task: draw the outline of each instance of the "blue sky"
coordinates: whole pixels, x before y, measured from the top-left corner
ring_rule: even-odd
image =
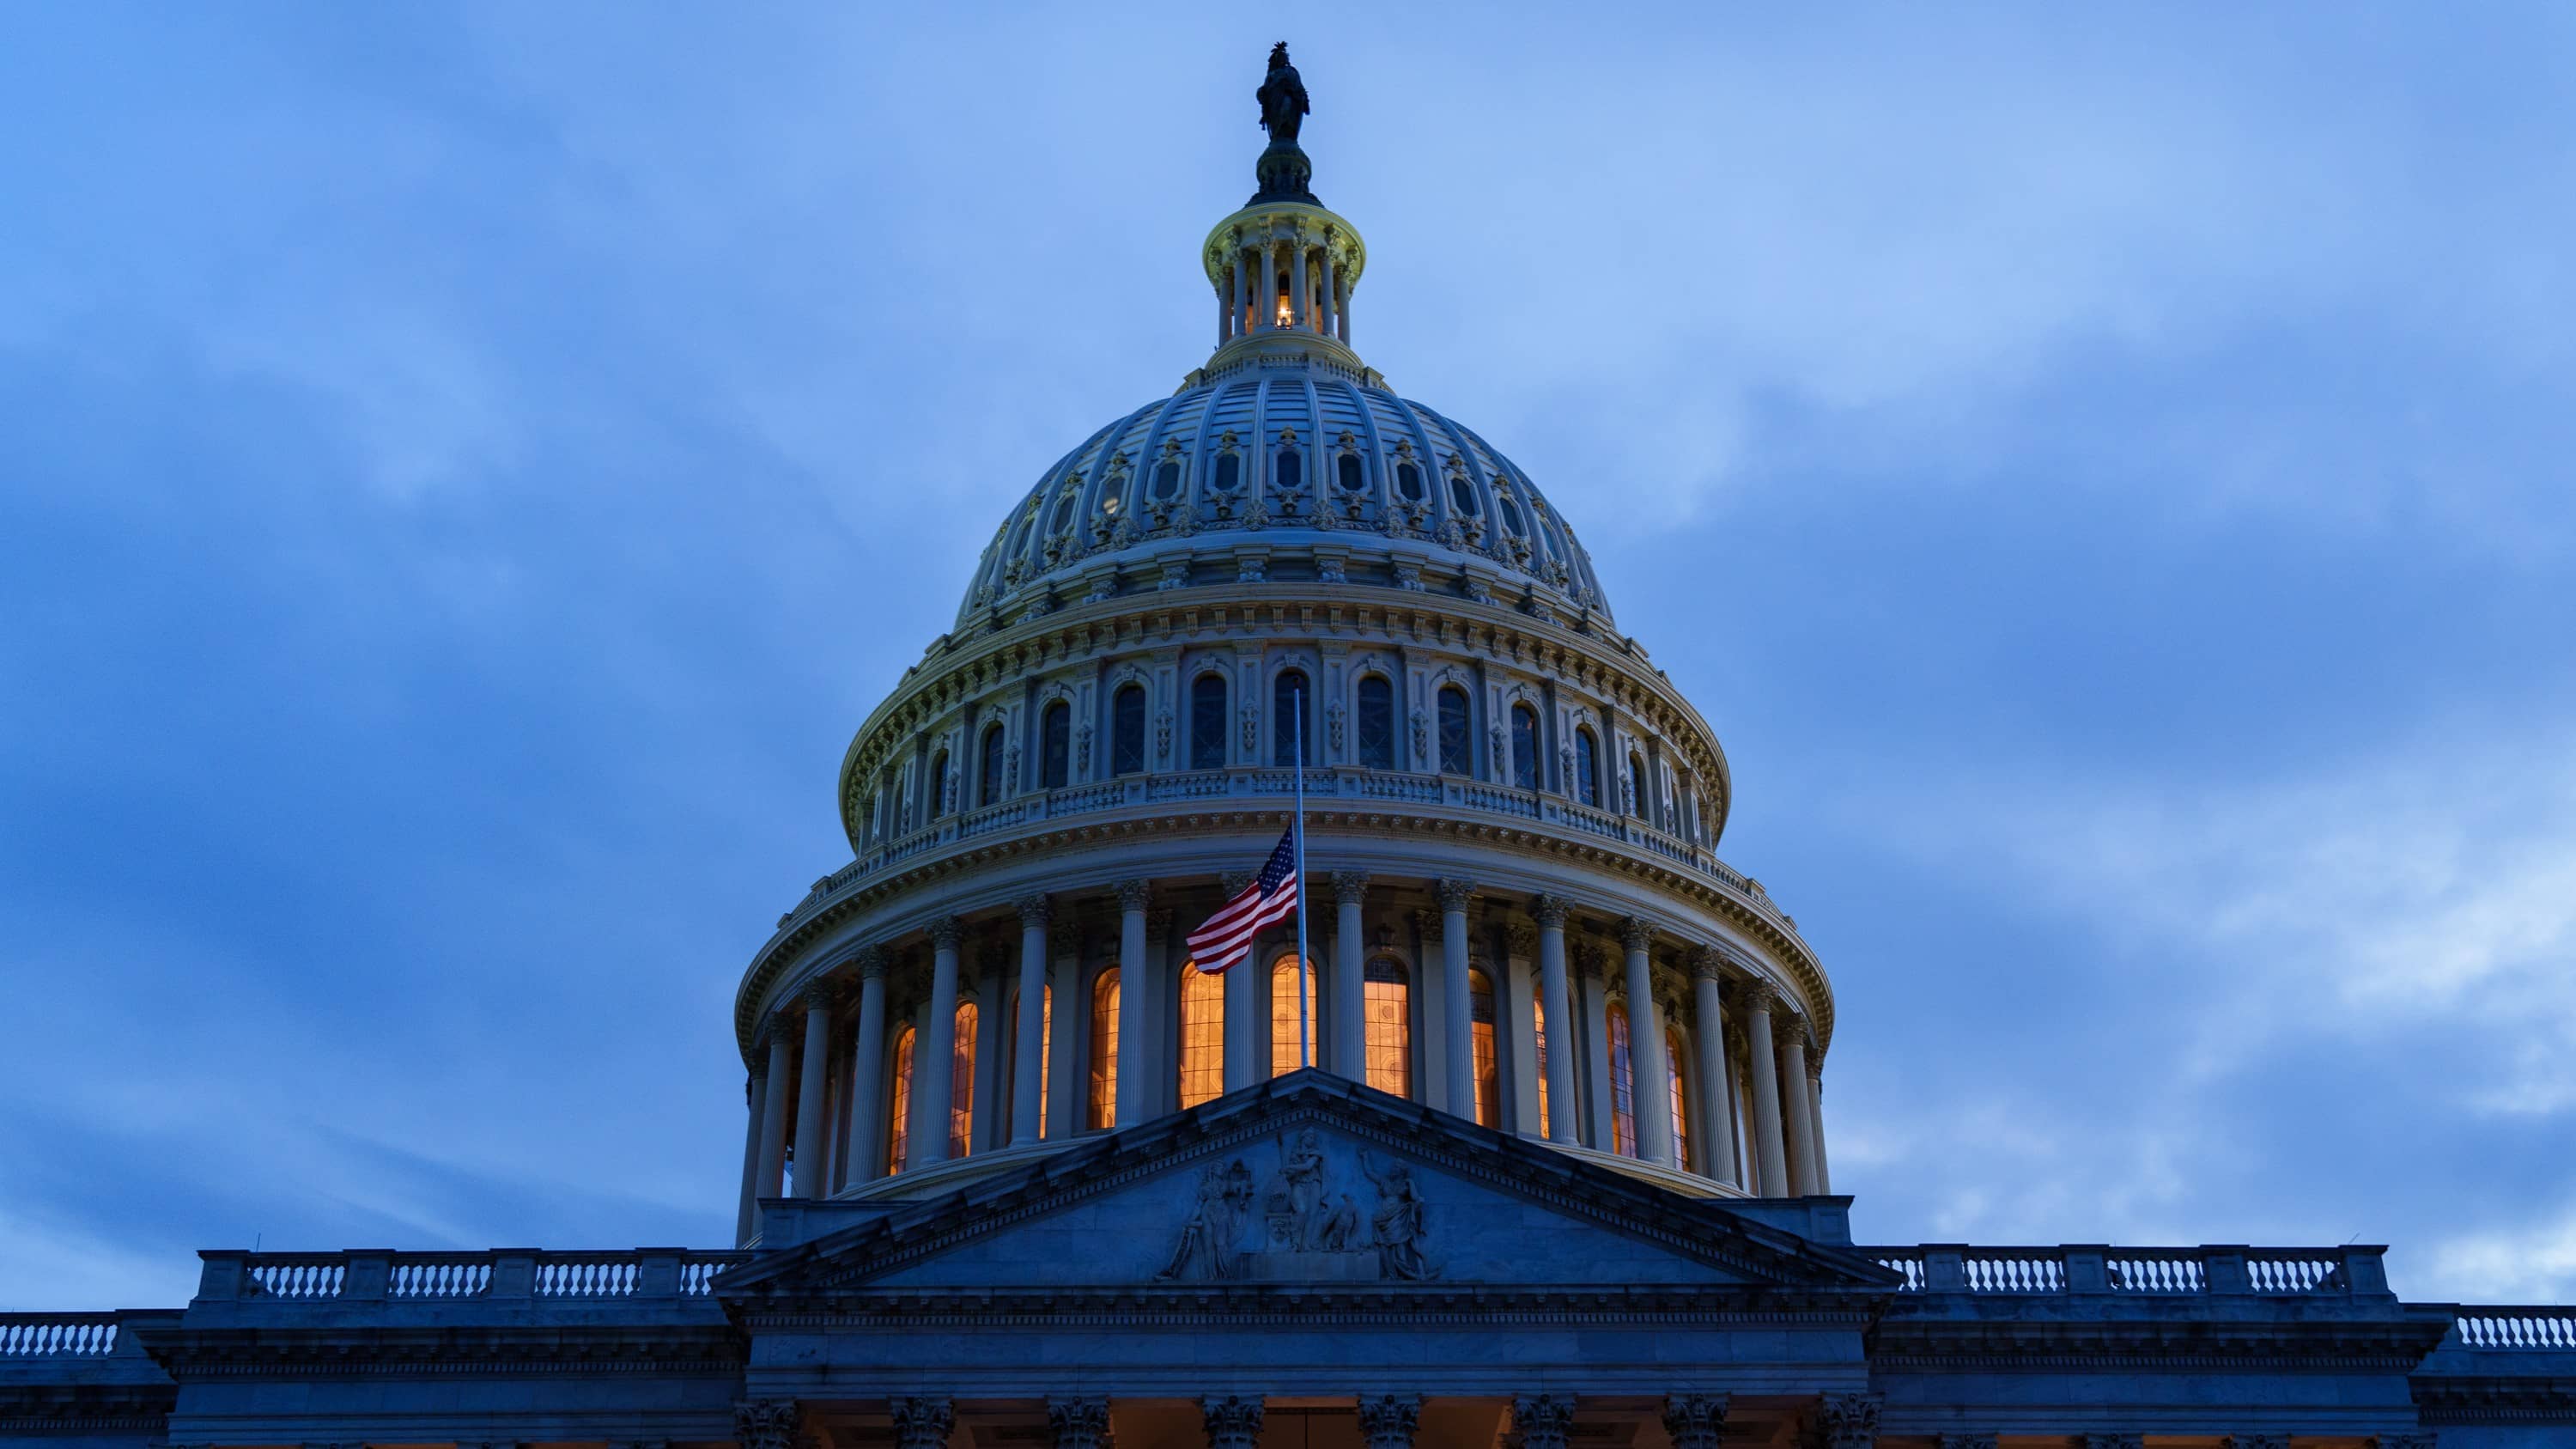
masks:
[[[2384,1242],[2411,1297],[2563,1302],[2576,1292],[2576,639],[2576,24],[2563,6],[1809,9],[1303,7],[1289,38],[1315,98],[1316,190],[1370,239],[1354,337],[1401,391],[1468,422],[1527,467],[1583,531],[1621,617],[1719,729],[1739,793],[1723,852],[1792,910],[1836,977],[1841,1022],[1827,1070],[1834,1173],[1871,1241]],[[845,856],[830,795],[849,731],[951,617],[976,547],[1036,474],[1105,419],[1168,391],[1209,346],[1197,240],[1248,191],[1266,20],[1245,9],[507,6],[125,6],[16,7],[0,34],[0,974],[0,1307],[145,1306],[188,1297],[197,1247],[712,1244],[729,1234],[742,1128],[729,993],[775,916]]]

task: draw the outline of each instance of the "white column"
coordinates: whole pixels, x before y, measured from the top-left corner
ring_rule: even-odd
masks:
[[[1659,1005],[1652,992],[1651,959],[1652,926],[1641,918],[1627,917],[1622,922],[1628,1016],[1631,1038],[1632,1101],[1640,1160],[1677,1168],[1670,1106],[1669,1065]]]
[[[1346,276],[1340,279],[1340,291],[1336,299],[1336,317],[1339,339],[1348,345],[1350,339],[1350,299],[1349,280]]]
[[[1794,1195],[1787,1166],[1772,1023],[1773,991],[1759,982],[1746,990],[1743,1003],[1748,1052],[1747,1069],[1753,1097],[1750,1119],[1755,1138],[1758,1187],[1763,1196],[1782,1197]]]
[[[858,963],[861,976],[860,1011],[855,1045],[854,1100],[851,1122],[849,1159],[853,1166],[847,1178],[853,1186],[875,1181],[882,1175],[884,1154],[885,1072],[886,955],[880,947],[862,951]]]
[[[1806,1032],[1803,1022],[1793,1019],[1782,1022],[1780,1071],[1785,1100],[1782,1108],[1791,1181],[1798,1196],[1811,1196],[1821,1192],[1813,1136],[1813,1111],[1808,1092]]]
[[[1325,1063],[1341,1076],[1365,1084],[1367,1079],[1365,1037],[1364,900],[1368,877],[1364,871],[1338,871],[1330,877],[1336,905],[1336,925],[1330,997],[1330,1050]]]
[[[1821,1066],[1820,1056],[1810,1061],[1808,1080],[1812,1137],[1818,1192],[1832,1193],[1822,1111]]]
[[[786,1123],[793,1066],[793,1048],[786,1021],[773,1019],[769,1029],[768,1067],[764,1077],[768,1088],[764,1093],[759,1167],[755,1198],[780,1197],[786,1151]]]
[[[1257,979],[1259,954],[1257,949],[1222,973],[1224,1031],[1222,1088],[1229,1093],[1253,1084],[1258,1078],[1257,1034],[1261,1025],[1259,993],[1267,984]],[[1230,899],[1241,891],[1251,878],[1245,873],[1226,873],[1220,883],[1224,898]]]
[[[808,988],[803,997],[805,1012],[795,1140],[793,1196],[804,1198],[828,1197],[825,1161],[829,1115],[826,1103],[830,1049],[831,990],[819,981]]]
[[[1579,1141],[1580,1101],[1574,1085],[1579,1037],[1568,988],[1564,927],[1567,907],[1556,897],[1541,895],[1532,906],[1538,923],[1541,999],[1547,1037],[1546,1071],[1550,1105],[1549,1140],[1564,1143]]]
[[[1220,346],[1230,338],[1231,314],[1229,307],[1230,298],[1226,288],[1216,288],[1216,302],[1218,309],[1218,328],[1217,339]]]
[[[1581,1034],[1585,1083],[1584,1120],[1589,1135],[1585,1145],[1606,1153],[1614,1150],[1615,1134],[1607,1024],[1607,985],[1605,965],[1597,949],[1586,942],[1577,955],[1576,964],[1582,1004]]]
[[[1121,908],[1117,1066],[1112,1124],[1122,1128],[1144,1120],[1144,1085],[1151,1069],[1146,1065],[1149,992],[1147,957],[1147,919],[1151,898],[1150,882],[1132,879],[1116,885]]]
[[[1701,1125],[1704,1175],[1718,1181],[1733,1181],[1736,1158],[1729,1087],[1731,1068],[1725,1052],[1720,989],[1720,957],[1716,951],[1702,946],[1692,959],[1700,1090],[1698,1108]]]
[[[1313,307],[1308,285],[1307,247],[1302,237],[1291,239],[1291,326],[1300,330],[1311,329]]]
[[[1507,949],[1500,980],[1496,982],[1498,1019],[1497,1040],[1508,1068],[1504,1074],[1509,1091],[1505,1118],[1512,1133],[1540,1140],[1539,1081],[1534,1017],[1536,933],[1530,926],[1515,921],[1507,928]]]
[[[1321,269],[1320,293],[1324,309],[1318,330],[1328,337],[1334,335],[1337,324],[1336,272],[1329,243],[1318,250]]]
[[[922,1107],[917,1119],[923,1126],[909,1147],[907,1167],[928,1167],[948,1160],[954,1069],[956,1007],[959,987],[959,951],[964,925],[955,917],[936,920],[929,930],[934,948],[934,975],[927,1017],[920,1035],[921,1046],[913,1062],[913,1094]]]
[[[737,1247],[747,1242],[752,1235],[757,1215],[757,1193],[760,1144],[764,1113],[765,1066],[755,1067],[748,1072],[746,1089],[747,1121],[745,1148],[737,1226]]]
[[[1088,1002],[1082,999],[1079,937],[1071,926],[1055,926],[1050,933],[1053,961],[1053,1005],[1063,1008],[1061,1018],[1051,1022],[1048,1045],[1050,1098],[1046,1110],[1047,1131],[1051,1141],[1067,1141],[1074,1135],[1081,1121],[1079,1106],[1087,1096],[1084,1083],[1078,1080],[1076,1047],[1088,1029]]]
[[[1444,1098],[1431,1104],[1472,1121],[1476,1111],[1469,958],[1468,907],[1475,888],[1471,882],[1447,878],[1434,883],[1442,914],[1442,1018],[1445,1049]]]
[[[1033,1144],[1039,1140],[1044,1105],[1041,1099],[1047,928],[1051,910],[1046,896],[1034,895],[1017,902],[1022,931],[1018,997],[1013,1047],[1011,1144]]]
[[[1229,274],[1232,306],[1229,315],[1229,338],[1240,336],[1245,332],[1246,291],[1247,271],[1244,252],[1238,247],[1233,256]]]

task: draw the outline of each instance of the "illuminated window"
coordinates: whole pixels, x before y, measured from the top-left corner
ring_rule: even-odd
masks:
[[[1393,769],[1396,736],[1391,682],[1383,676],[1371,674],[1362,678],[1357,685],[1356,739],[1358,762],[1364,768]]]
[[[963,1158],[971,1152],[974,1085],[977,1042],[978,1012],[975,1003],[965,1001],[957,1006],[954,1019],[955,1036],[952,1057],[952,1091],[949,1136],[951,1158]]]
[[[1525,703],[1512,708],[1511,761],[1511,779],[1516,787],[1527,790],[1539,789],[1539,723],[1536,711]]]
[[[1578,728],[1575,733],[1575,779],[1571,783],[1571,789],[1579,803],[1585,806],[1598,808],[1600,788],[1597,743],[1589,728]]]
[[[1441,688],[1437,694],[1439,771],[1446,774],[1469,775],[1473,773],[1471,746],[1470,705],[1466,691],[1454,685]]]
[[[1616,1153],[1633,1157],[1637,1155],[1633,1094],[1632,1056],[1628,1016],[1623,1003],[1613,1003],[1606,1009],[1610,1054],[1610,1075],[1613,1103],[1613,1149]]]
[[[1004,786],[1005,750],[1005,732],[1003,726],[996,722],[983,732],[977,796],[979,805],[989,806],[998,803]]]
[[[1146,694],[1141,685],[1129,684],[1118,690],[1113,699],[1112,758],[1112,775],[1123,775],[1142,772],[1145,767]]]
[[[1089,1127],[1104,1130],[1114,1124],[1117,1083],[1118,1019],[1121,986],[1118,968],[1105,969],[1095,981],[1090,1028],[1089,1107]]]
[[[1470,970],[1471,1021],[1475,1098],[1475,1120],[1481,1125],[1497,1128],[1500,1124],[1499,1078],[1494,995],[1489,975],[1482,970]]]
[[[1199,971],[1194,962],[1186,962],[1182,971],[1179,1021],[1181,1041],[1178,1068],[1179,1103],[1185,1110],[1220,1095],[1223,1089],[1224,1019],[1223,985],[1220,978]]]
[[[1042,989],[1041,1006],[1041,1030],[1039,1116],[1037,1135],[1042,1140],[1046,1137],[1052,1056],[1052,983],[1048,982]]]
[[[907,1024],[896,1036],[890,1077],[887,1175],[899,1174],[906,1166],[915,1029]]]
[[[1227,685],[1221,674],[1207,673],[1198,676],[1191,685],[1190,766],[1193,770],[1223,768],[1226,757],[1227,711]]]
[[[1677,1029],[1667,1027],[1666,1036],[1670,1105],[1675,1163],[1687,1169],[1691,1164],[1688,1150],[1689,1134],[1689,1120],[1682,1038]]]
[[[1548,1048],[1543,1003],[1533,997],[1533,1020],[1536,1045],[1537,1089],[1540,1135],[1545,1138],[1550,1132],[1550,1106],[1547,1069],[1547,1054]]]
[[[1275,1078],[1301,1066],[1298,968],[1294,953],[1281,957],[1273,966],[1271,977],[1271,1073]],[[1311,961],[1305,974],[1304,995],[1306,1031],[1313,1031],[1317,968]]]
[[[1410,1097],[1409,982],[1404,966],[1389,958],[1369,961],[1365,971],[1365,1019],[1364,1023],[1365,1071],[1367,1085],[1390,1094]]]

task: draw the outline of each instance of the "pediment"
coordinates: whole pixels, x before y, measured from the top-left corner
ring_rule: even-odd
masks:
[[[715,1290],[729,1299],[886,1292],[969,1293],[1289,1285],[1578,1290],[1739,1287],[1887,1292],[1896,1278],[1868,1258],[1735,1215],[1716,1200],[1690,1197],[1311,1069],[1290,1074],[1149,1124],[1102,1135],[960,1190],[756,1259],[722,1276]]]

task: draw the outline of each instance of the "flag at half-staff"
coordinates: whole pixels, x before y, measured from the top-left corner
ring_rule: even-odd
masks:
[[[1204,974],[1219,974],[1245,958],[1259,932],[1288,918],[1297,908],[1299,892],[1294,831],[1284,835],[1257,877],[1186,938],[1192,963]]]

